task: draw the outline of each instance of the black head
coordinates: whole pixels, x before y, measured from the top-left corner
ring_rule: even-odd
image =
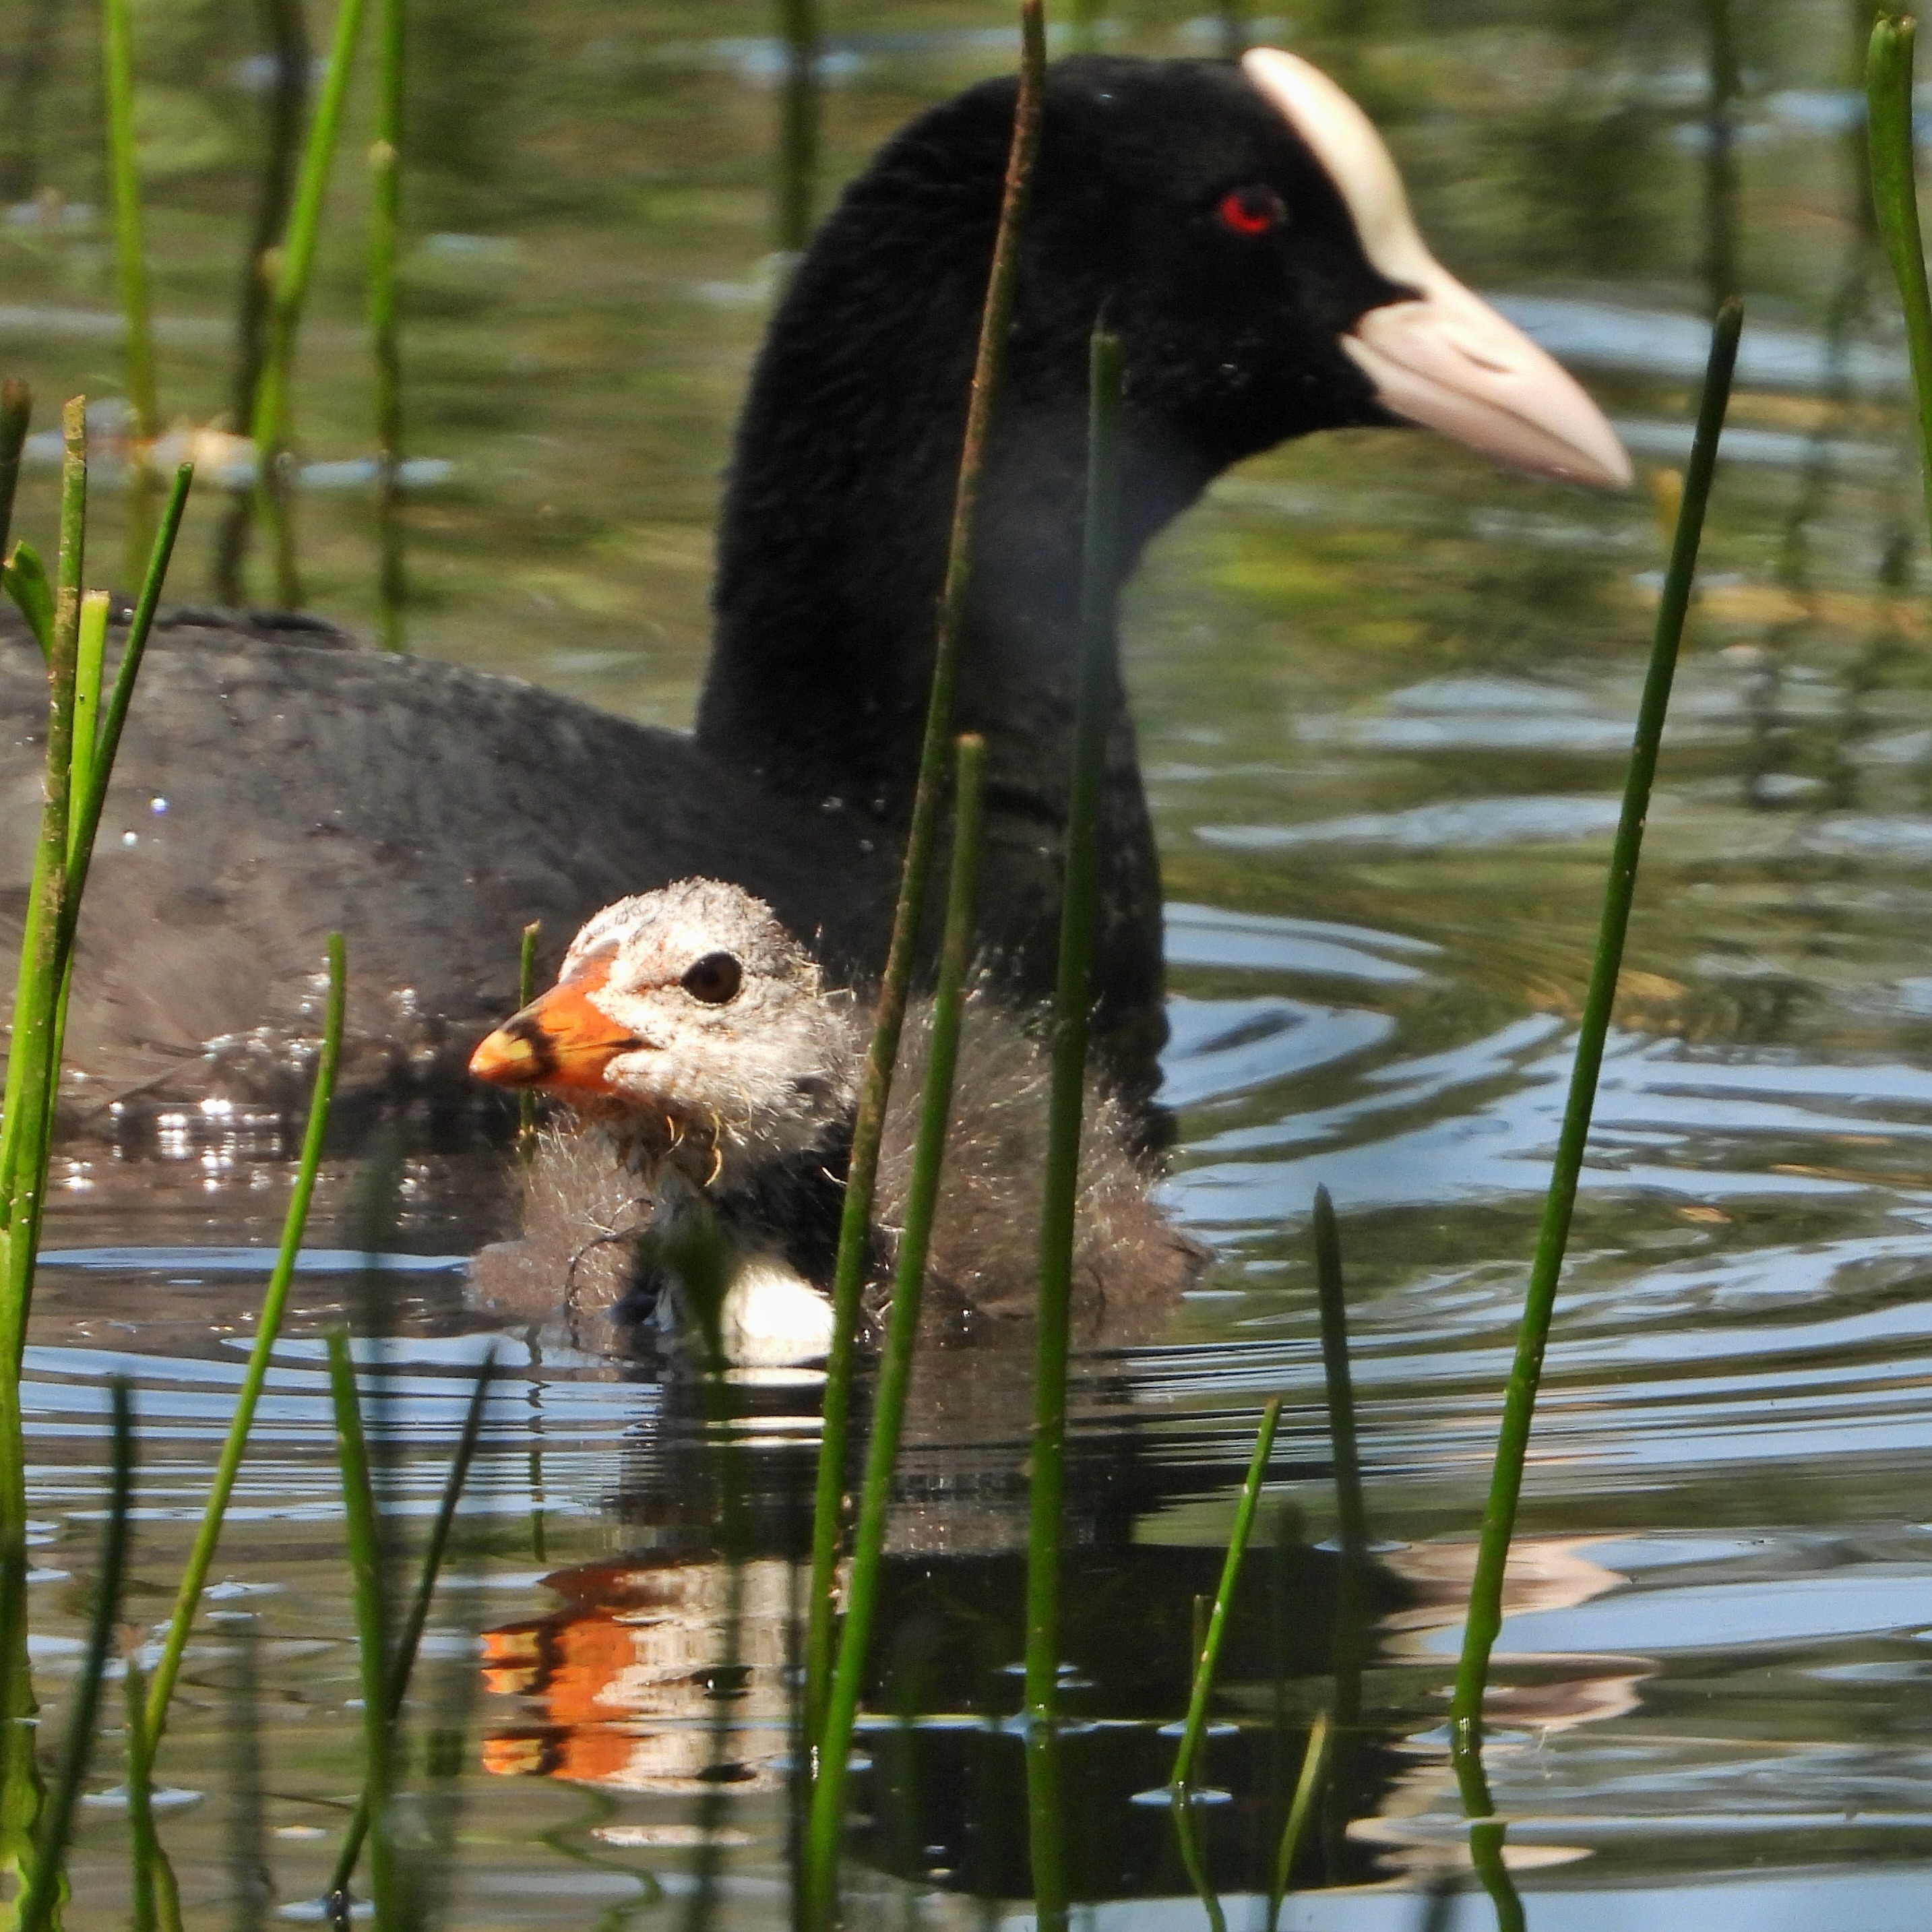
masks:
[[[1550,360],[1436,263],[1415,233],[1388,151],[1354,102],[1304,61],[1259,50],[1238,64],[1076,56],[1050,68],[1012,329],[986,479],[962,717],[988,730],[996,768],[1025,733],[1042,770],[1056,758],[1067,638],[1076,607],[1090,334],[1103,312],[1125,347],[1123,562],[1231,462],[1310,430],[1406,419],[1430,424],[1523,468],[1600,483],[1628,476],[1624,456],[1593,404]],[[800,792],[888,800],[902,788],[922,711],[934,596],[944,566],[964,419],[1012,128],[1016,82],[986,82],[920,116],[889,142],[841,199],[794,278],[761,356],[743,418],[721,538],[718,646],[698,723],[706,742]]]
[[[1011,374],[1016,401],[1084,389],[1088,337],[1102,310],[1124,342],[1126,391],[1134,417],[1217,470],[1237,459],[1310,430],[1390,421],[1341,342],[1365,310],[1414,295],[1378,272],[1365,254],[1348,211],[1332,178],[1279,111],[1232,64],[1089,57],[1066,59],[1050,70],[1034,197],[1026,234]],[[956,103],[958,112],[985,116],[993,146],[1003,149],[1012,112],[1013,83],[1001,80]]]

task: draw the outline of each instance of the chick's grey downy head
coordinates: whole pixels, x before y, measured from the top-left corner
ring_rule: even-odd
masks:
[[[818,964],[762,901],[730,884],[693,878],[615,903],[596,914],[572,941],[555,986],[497,1029],[476,1051],[472,1071],[496,1084],[548,1090],[658,1156],[675,1151],[695,1164],[697,1177],[724,1188],[762,1162],[826,1144],[850,1116],[860,1047],[848,997],[825,989]]]

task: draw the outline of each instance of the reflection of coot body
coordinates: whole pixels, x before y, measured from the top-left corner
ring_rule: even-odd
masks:
[[[491,1634],[492,1660],[519,1660],[524,1706],[489,1746],[501,1768],[658,1792],[772,1787],[790,1750],[784,1660],[796,1654],[796,1612],[808,1546],[814,1444],[784,1426],[816,1407],[815,1388],[734,1384],[728,1396],[740,1420],[736,1463],[743,1613],[732,1643],[718,1463],[698,1377],[671,1373],[655,1426],[637,1442],[609,1510],[651,1532],[646,1547],[550,1579],[565,1602],[550,1616]],[[1022,1898],[1030,1892],[1021,1738],[999,1724],[1018,1706],[1025,1558],[1029,1382],[1024,1357],[989,1349],[928,1354],[916,1379],[892,1516],[859,1747],[872,1764],[854,1792],[856,1856],[895,1875],[982,1898]],[[1229,1462],[1174,1460],[1171,1439],[1144,1444],[1122,1382],[1100,1364],[1077,1369],[1067,1476],[1062,1654],[1071,1667],[1062,1758],[1070,1874],[1076,1898],[1092,1900],[1186,1892],[1168,1814],[1130,1801],[1166,1782],[1190,1685],[1196,1598],[1216,1588],[1220,1550],[1136,1541],[1136,1526],[1183,1502],[1227,1494],[1238,1474]],[[1216,1883],[1227,1890],[1264,1890],[1313,1709],[1333,1708],[1360,1666],[1359,1628],[1409,1595],[1388,1571],[1367,1574],[1354,1645],[1336,1624],[1342,1560],[1298,1540],[1292,1521],[1265,1522],[1246,1567],[1219,1680],[1253,1694],[1217,1706],[1217,1721],[1239,1712],[1240,1734],[1212,1738],[1202,1782],[1235,1796],[1203,1815],[1203,1839]],[[1298,1884],[1363,1880],[1372,1856],[1342,1837],[1346,1818],[1373,1814],[1402,1768],[1396,1739],[1357,1733],[1337,1774],[1329,1829],[1312,1825],[1294,1874]],[[693,1755],[693,1718],[708,1708],[724,1721],[715,1763]],[[1314,1476],[1318,1470],[1277,1460],[1276,1477]],[[728,1708],[703,1694],[728,1688]]]
[[[607,902],[693,873],[734,879],[761,895],[843,974],[876,970],[916,754],[968,387],[1012,122],[1012,82],[991,81],[928,112],[889,143],[825,223],[775,318],[740,427],[720,536],[717,637],[694,737],[643,728],[508,680],[443,664],[360,651],[315,622],[182,613],[156,634],[88,890],[68,1047],[95,1100],[218,1093],[286,1102],[304,1090],[323,935],[344,930],[352,969],[345,1092],[472,1106],[460,1067],[476,1034],[512,1003],[516,930],[532,918],[560,936]],[[984,937],[1029,993],[1052,982],[1082,522],[1087,338],[1102,308],[1125,345],[1123,568],[1227,466],[1292,436],[1411,418],[1540,473],[1615,484],[1628,467],[1601,416],[1555,365],[1434,264],[1413,231],[1388,158],[1357,109],[1304,63],[1262,50],[1242,66],[1078,57],[1052,70],[1004,396],[991,437],[957,712],[989,745]],[[1162,1029],[1159,872],[1126,704],[1116,688],[1109,754],[1097,974],[1100,1041],[1131,1096],[1148,1091]],[[44,698],[37,655],[16,628],[0,648],[0,793],[30,824]],[[0,850],[0,943],[17,931],[31,841]]]

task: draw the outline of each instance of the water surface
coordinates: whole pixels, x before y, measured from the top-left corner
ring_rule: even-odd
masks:
[[[1643,470],[1681,462],[1714,286],[1739,280],[1752,301],[1704,577],[1664,761],[1540,1414],[1499,1660],[1492,1757],[1538,1929],[1695,1924],[1844,1931],[1916,1925],[1932,1878],[1932,746],[1903,363],[1858,207],[1854,32],[1845,9],[1792,1],[1286,8],[1269,32],[1328,62],[1388,126],[1444,258],[1570,362],[1603,398]],[[1339,1932],[1419,1924],[1458,1814],[1442,1721],[1498,1400],[1557,1125],[1663,538],[1645,493],[1603,500],[1498,474],[1420,435],[1361,434],[1274,453],[1230,476],[1160,543],[1127,600],[1129,658],[1171,900],[1173,1040],[1166,1094],[1181,1138],[1165,1196],[1218,1263],[1158,1339],[1083,1361],[1071,1506],[1077,1864],[1096,1927],[1200,1924],[1163,1816],[1136,1803],[1164,1780],[1184,1700],[1196,1594],[1212,1588],[1231,1490],[1263,1401],[1288,1407],[1210,1745],[1208,1780],[1230,1801],[1204,1814],[1232,1924],[1254,1926],[1280,1797],[1317,1709],[1354,1704],[1335,1794],[1283,1922]],[[434,1808],[460,1802],[460,1894],[454,1923],[542,1928],[668,1923],[715,1880],[715,1918],[780,1922],[790,1610],[816,1392],[808,1380],[739,1387],[736,1443],[752,1547],[735,1596],[718,1559],[716,1463],[686,1378],[506,1325],[466,1288],[462,1260],[503,1231],[500,1160],[487,1150],[416,1154],[405,1172],[397,1244],[420,1262],[366,1291],[350,1159],[333,1168],[164,1766],[182,1798],[163,1822],[193,1915],[299,1917],[319,1892],[357,1780],[358,1694],[320,1337],[358,1303],[374,1305],[397,1520],[412,1528],[432,1504],[468,1382],[493,1340],[505,1374],[437,1619],[420,1729]],[[519,13],[426,5],[418,13],[421,146],[407,195],[413,645],[670,724],[687,721],[707,634],[705,598],[718,475],[744,371],[769,309],[776,47],[763,9],[556,0]],[[130,1617],[164,1615],[249,1337],[290,1173],[273,1136],[188,1124],[158,1153],[75,1148],[62,1174],[28,1359],[38,1648],[50,1695],[68,1670],[104,1486],[106,1378],[131,1372],[144,1441],[140,1554]],[[854,1883],[905,1922],[1017,1923],[1026,1913],[1017,1744],[1016,1587],[1024,1534],[1025,1364],[977,1359],[929,1391],[909,1450],[866,1736]],[[163,395],[169,413],[204,422],[221,409],[257,107],[245,30],[214,6],[142,16]],[[44,398],[116,380],[107,240],[94,206],[91,22],[69,9],[42,106],[44,146],[0,230],[0,350]],[[370,508],[352,467],[367,454],[357,171],[345,165],[306,334],[298,412],[319,466],[301,508],[312,601],[354,624],[372,610]],[[846,172],[927,100],[1010,61],[1000,10],[975,0],[836,9],[824,68],[827,168]],[[1343,1213],[1369,1496],[1378,1542],[1366,1630],[1346,1605],[1334,1546],[1306,1216],[1318,1183]],[[120,1820],[90,1809],[78,1866],[76,1923],[119,1923],[126,1910]],[[1203,52],[1214,25],[1156,1],[1118,9],[1121,44],[1153,53]],[[178,588],[203,595],[212,522],[191,518]],[[34,478],[23,512],[44,536],[50,482]]]

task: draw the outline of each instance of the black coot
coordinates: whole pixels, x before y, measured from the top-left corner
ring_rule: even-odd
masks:
[[[346,932],[352,979],[350,1090],[460,1106],[468,1052],[512,997],[517,930],[538,917],[558,945],[599,904],[696,872],[735,880],[765,899],[839,972],[862,977],[880,958],[920,722],[958,443],[1013,108],[1010,80],[978,85],[912,122],[848,190],[790,283],[757,368],[737,441],[720,536],[716,641],[693,737],[635,725],[508,679],[367,650],[311,620],[178,610],[157,631],[89,886],[69,1044],[72,1097],[102,1118],[158,1099],[292,1099],[315,1022],[322,936]],[[1354,104],[1305,62],[1263,50],[1238,65],[1076,57],[1052,68],[1003,405],[993,434],[958,712],[991,746],[982,932],[1024,993],[1051,984],[1070,710],[1089,330],[1102,305],[1126,343],[1124,568],[1229,464],[1310,430],[1406,420],[1431,424],[1519,467],[1601,485],[1627,481],[1628,464],[1600,415],[1556,366],[1435,263],[1414,233],[1388,152]],[[1128,1090],[1146,1091],[1162,1032],[1160,874],[1127,710],[1116,693],[1098,993],[1102,1048]],[[30,855],[43,696],[37,656],[16,632],[0,651],[0,938],[16,934]]]

